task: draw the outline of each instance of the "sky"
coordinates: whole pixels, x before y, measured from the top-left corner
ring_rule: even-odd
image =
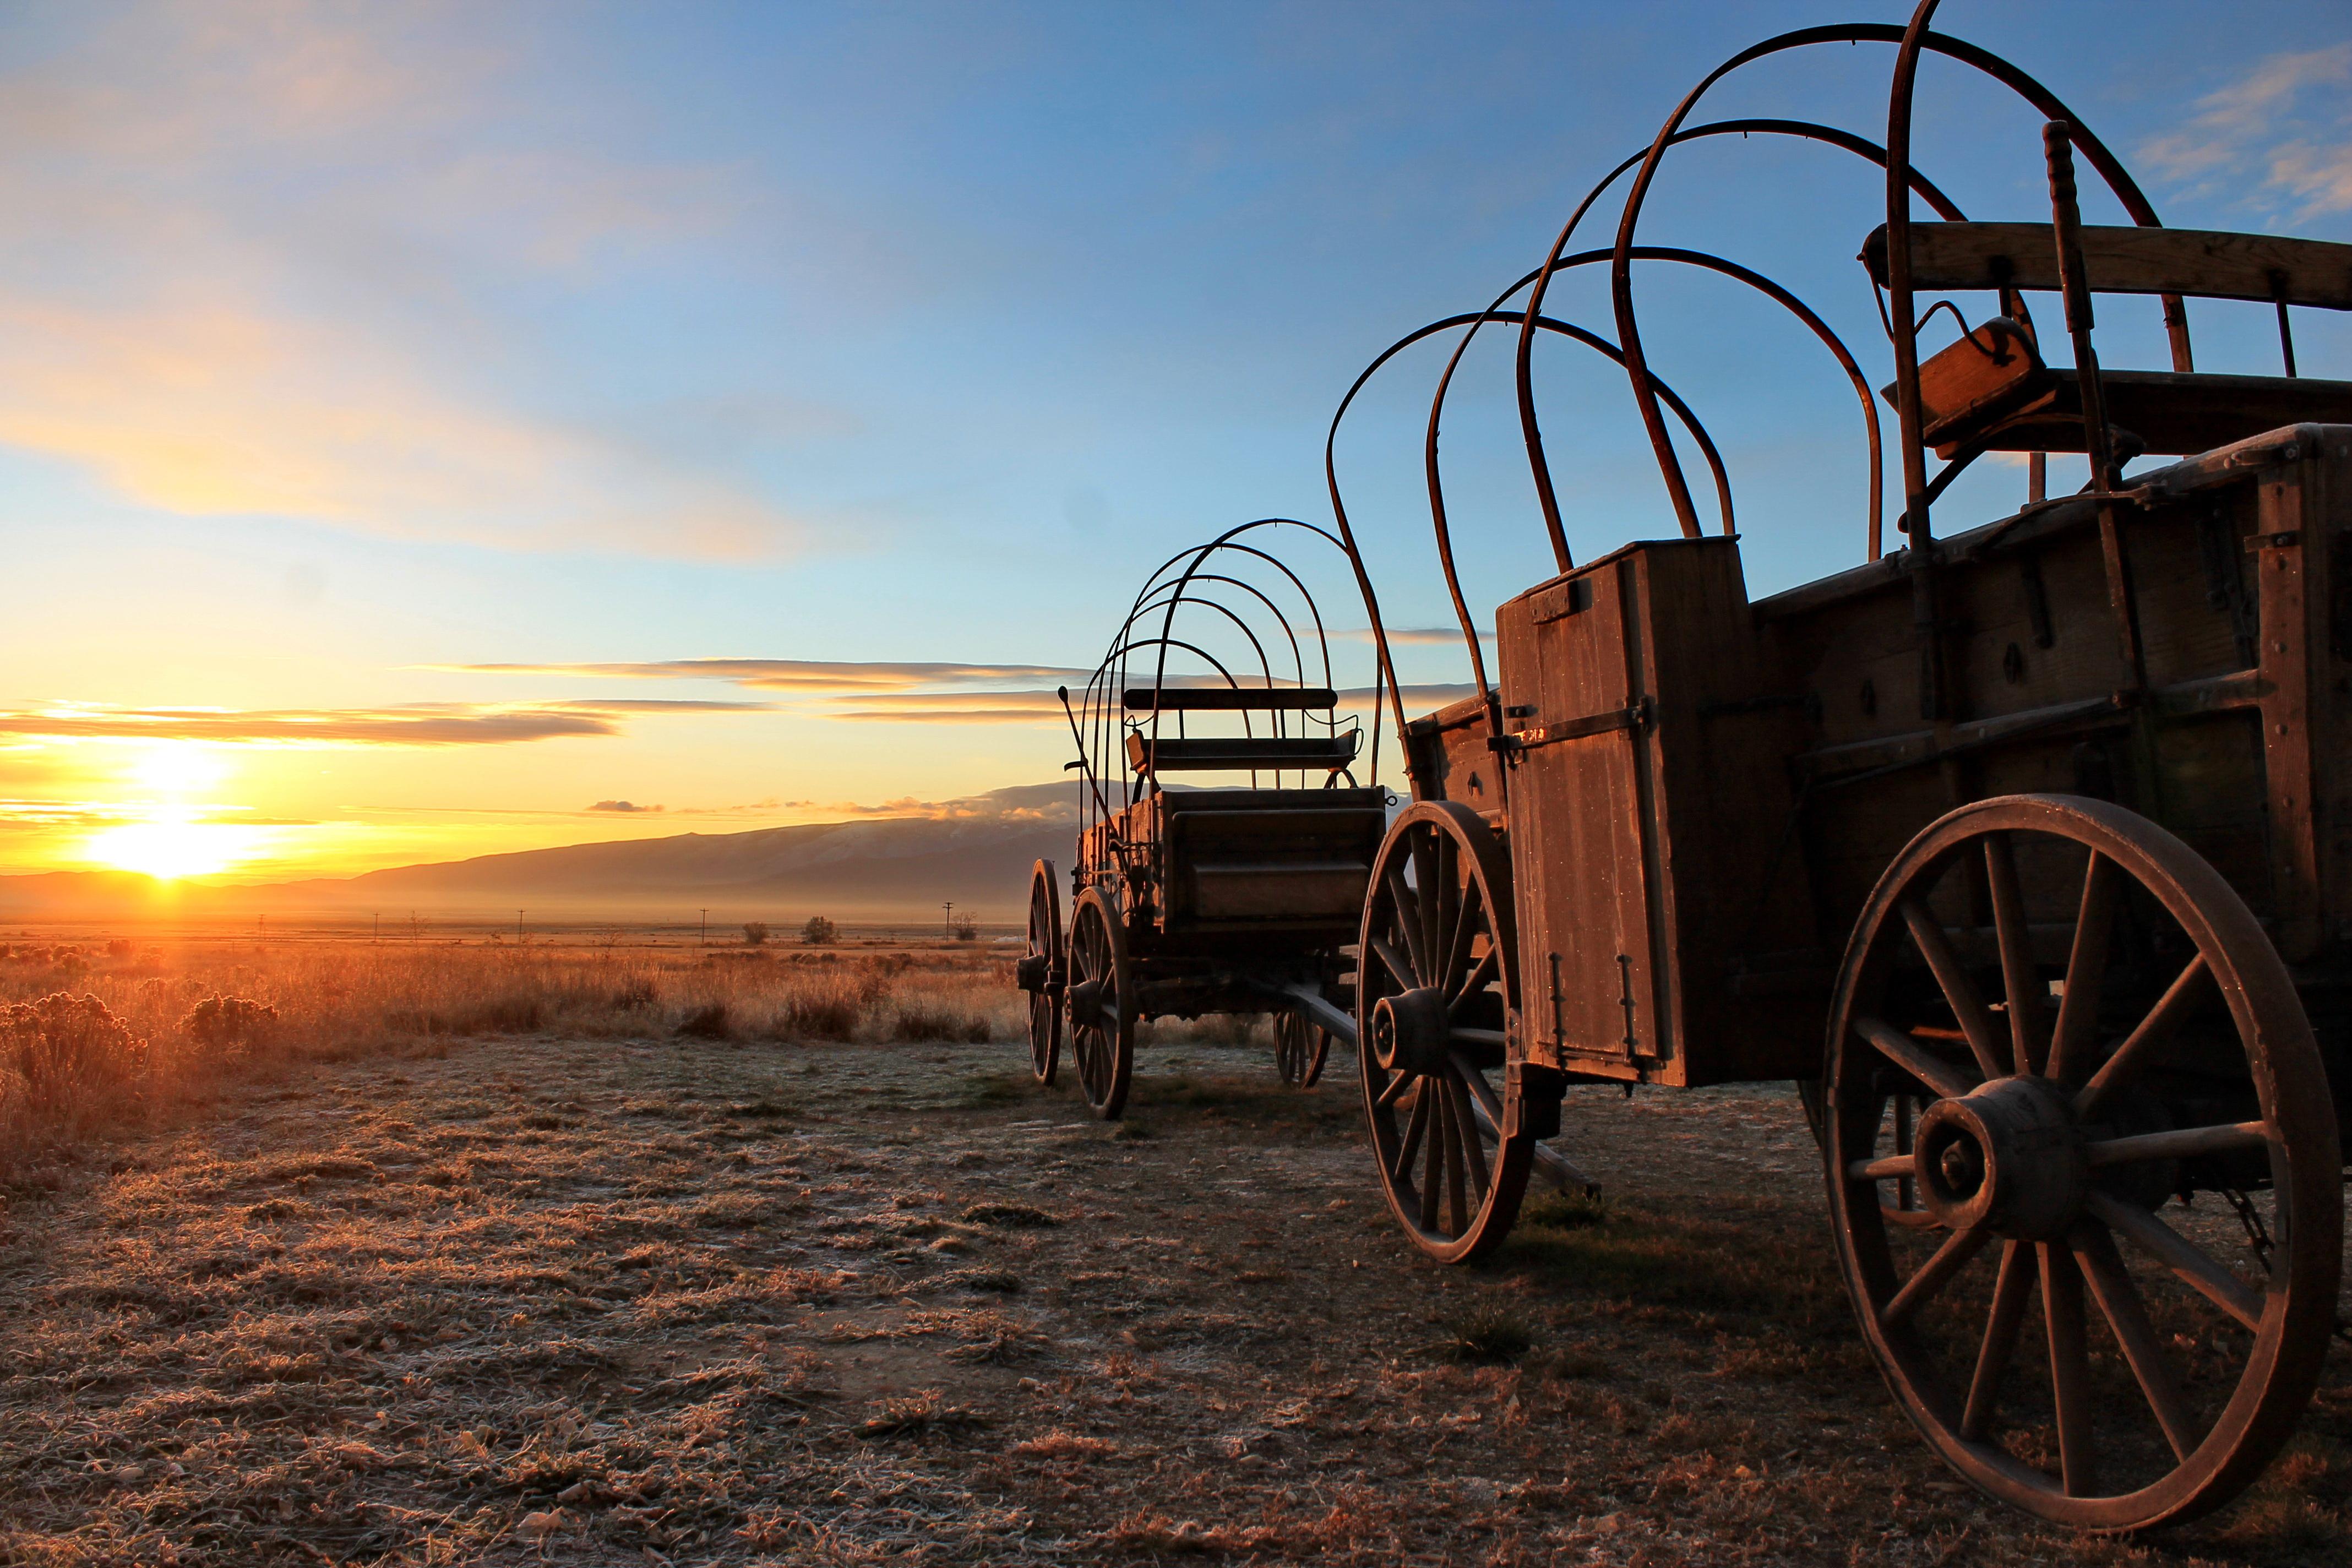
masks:
[[[1375,353],[1427,320],[1477,308],[1540,260],[1574,202],[1724,56],[1783,27],[1906,17],[1891,5],[1307,4],[287,5],[0,4],[0,874],[106,866],[266,880],[597,839],[976,808],[988,792],[1058,777],[1072,744],[1051,690],[1095,665],[1146,574],[1173,552],[1252,517],[1329,521],[1322,447],[1334,405]],[[1951,2],[1938,24],[2034,71],[2126,158],[2168,224],[2352,239],[2352,14],[2337,0],[2209,5]],[[1751,594],[1789,586],[1862,560],[1866,475],[1853,395],[1809,337],[1735,284],[1656,268],[1637,279],[1652,364],[1698,407],[1730,464]],[[1816,306],[1883,381],[1887,347],[1854,251],[1884,213],[1875,170],[1834,149],[1728,137],[1675,151],[1643,216],[1643,240],[1713,247],[1778,278]],[[1402,353],[1361,395],[1338,438],[1338,465],[1387,624],[1411,633],[1454,624],[1430,539],[1422,437],[1445,343]],[[1448,405],[1442,454],[1466,595],[1476,616],[1551,574],[1510,394],[1510,335],[1475,343]],[[1546,343],[1537,380],[1577,557],[1675,527],[1620,374],[1580,348]],[[1937,61],[1923,72],[1916,161],[1975,217],[2045,215],[2038,119],[2001,89]],[[1872,44],[1783,56],[1726,79],[1697,117],[1804,116],[1881,138],[1891,48]],[[1365,612],[1337,552],[1302,534],[1281,549],[1320,597],[1344,688],[1370,681]],[[2267,307],[2194,305],[2200,369],[2274,370]],[[1399,675],[1432,704],[1468,677],[1458,635],[1403,639]],[[2014,508],[2022,470],[1987,462],[1943,502],[1944,530]],[[2102,305],[2105,362],[2161,364],[2153,304]],[[2305,374],[2349,374],[2346,323],[2304,311],[2296,340]],[[1613,336],[1605,285],[1588,268],[1553,290],[1548,310]]]

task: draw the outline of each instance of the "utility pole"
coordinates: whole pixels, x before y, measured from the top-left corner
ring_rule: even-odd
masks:
[[[412,945],[419,940],[420,931],[415,910],[412,910],[411,915],[412,924]]]
[[[519,909],[517,929],[519,944],[523,939],[523,919],[525,910]]]
[[[700,916],[700,945],[707,946],[708,939],[708,909],[704,908],[699,910]]]
[[[953,933],[952,910],[953,907],[952,900],[943,902],[943,907],[946,913],[945,934],[951,937]]]
[[[372,944],[380,942],[381,935],[381,920],[380,911],[372,911],[372,919],[373,922],[373,928],[372,937]]]

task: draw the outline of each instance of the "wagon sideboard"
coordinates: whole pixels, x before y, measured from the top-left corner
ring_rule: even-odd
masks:
[[[2352,542],[2352,426],[2303,425],[2228,447],[2135,479],[2136,502],[2116,507],[2144,650],[2145,683],[2133,684],[2108,597],[2095,501],[2065,499],[1937,542],[1923,594],[1920,552],[1907,552],[1750,604],[1733,538],[1635,543],[1528,591],[1498,609],[1500,730],[1477,699],[1416,721],[1406,737],[1417,795],[1468,803],[1502,828],[1509,845],[1519,927],[1517,1037],[1529,1060],[1594,1077],[1681,1085],[1802,1075],[1818,1069],[1832,968],[1874,880],[1914,834],[1954,805],[2000,794],[2053,791],[2113,799],[2164,825],[2212,863],[2251,904],[2312,994],[2323,1039],[2337,1049],[2326,988],[2352,930],[2352,563],[2333,559]],[[2062,895],[2056,886],[2027,892],[2039,908]]]
[[[1081,845],[1080,882],[1120,883],[1129,895],[1148,897],[1149,906],[1129,911],[1137,924],[1149,923],[1156,951],[1263,953],[1269,938],[1293,947],[1330,945],[1352,942],[1370,869],[1386,826],[1383,791],[1366,788],[1157,790],[1088,829]]]

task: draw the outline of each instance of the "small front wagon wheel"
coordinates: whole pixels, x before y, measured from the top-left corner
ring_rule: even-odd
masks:
[[[1318,1081],[1325,1065],[1331,1034],[1301,1010],[1295,1008],[1277,1013],[1273,1019],[1276,1065],[1279,1079],[1287,1088],[1310,1088]]]
[[[2290,1434],[2318,1382],[2339,1287],[2343,1217],[2339,1145],[2326,1071],[2294,982],[2252,912],[2212,867],[2163,827],[2108,803],[2066,796],[2019,795],[1961,806],[1915,837],[1877,882],[1848,945],[1831,1016],[1825,1121],[1827,1171],[1840,1263],[1866,1341],[1906,1412],[1948,1465],[1988,1493],[2050,1521],[2095,1531],[2132,1530],[2190,1518],[2224,1504],[2256,1476]]]
[[[1502,848],[1481,817],[1456,803],[1423,802],[1410,807],[1392,826],[1372,868],[1361,929],[1357,995],[1359,1047],[1365,1109],[1384,1192],[1395,1215],[1422,1251],[1447,1264],[1475,1260],[1499,1244],[1517,1217],[1532,1163],[1535,1138],[1524,1130],[1507,1136],[1502,1128],[1513,1119],[1487,1075],[1503,1070],[1516,974],[1512,896]]]
[[[1072,1048],[1083,1091],[1091,1109],[1104,1121],[1117,1120],[1123,1110],[1131,1075],[1137,1015],[1123,930],[1112,901],[1100,889],[1089,889],[1080,895],[1073,919],[1068,949],[1068,983],[1066,998]]]
[[[1039,1084],[1051,1086],[1055,1079],[1058,1059],[1061,1027],[1061,997],[1066,977],[1058,891],[1053,862],[1042,859],[1034,863],[1029,898],[1025,952],[1019,968],[1020,984],[1028,995],[1028,1037],[1034,1078]]]

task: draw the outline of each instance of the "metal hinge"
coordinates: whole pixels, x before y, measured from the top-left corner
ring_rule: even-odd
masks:
[[[1541,746],[1624,730],[1643,733],[1654,724],[1654,703],[1645,695],[1624,708],[1491,738],[1490,748],[1502,752],[1522,752]]]

